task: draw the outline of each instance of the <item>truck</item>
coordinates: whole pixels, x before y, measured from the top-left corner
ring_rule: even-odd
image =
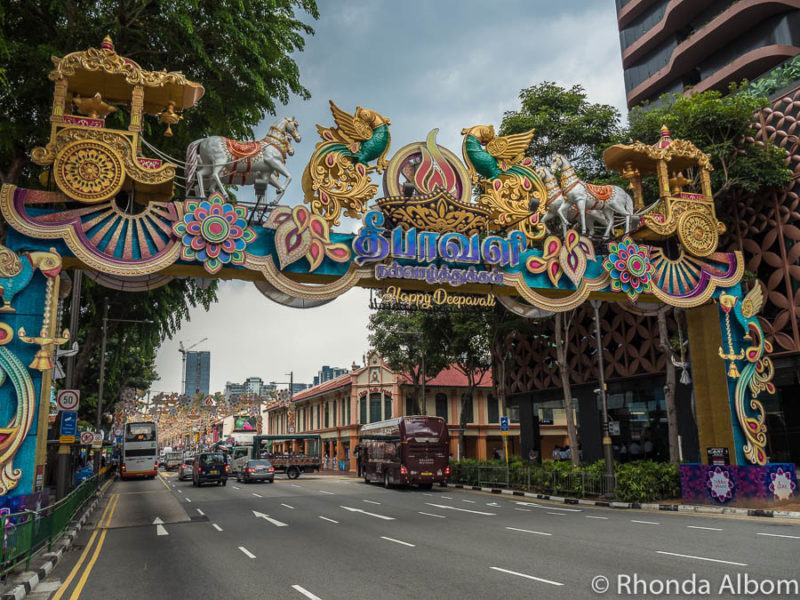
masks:
[[[234,446],[232,450],[231,476],[239,475],[246,462],[251,459],[268,459],[277,472],[284,472],[289,479],[295,479],[299,477],[301,472],[310,473],[321,469],[321,436],[314,434],[290,434],[286,435],[255,435],[251,445]],[[303,452],[279,452],[274,449],[276,442],[294,442],[292,441],[302,442]]]
[[[165,467],[167,471],[175,470],[179,468],[183,461],[183,453],[179,451],[170,451],[165,453],[164,462]]]

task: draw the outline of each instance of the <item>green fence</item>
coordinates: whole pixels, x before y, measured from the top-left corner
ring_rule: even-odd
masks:
[[[514,467],[465,464],[454,463],[450,482],[472,486],[508,488],[553,495],[564,495],[582,497],[593,497],[604,496],[613,490],[616,482],[614,476],[609,476],[604,473],[585,471],[567,473],[547,470],[537,465],[526,465]]]
[[[4,577],[13,569],[24,562],[27,570],[32,557],[45,549],[50,551],[54,542],[65,531],[75,515],[97,491],[100,485],[107,477],[107,471],[102,472],[86,480],[64,498],[49,506],[36,511],[28,511],[0,516],[0,532],[4,532],[2,548],[0,555],[0,576]]]

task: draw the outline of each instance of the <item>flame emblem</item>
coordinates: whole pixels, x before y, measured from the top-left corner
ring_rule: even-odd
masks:
[[[414,177],[414,183],[419,191],[423,193],[432,193],[436,187],[442,188],[453,196],[458,197],[457,175],[455,171],[450,165],[437,144],[435,139],[439,129],[435,127],[427,136],[426,144],[420,147],[421,153],[421,161],[416,170]]]

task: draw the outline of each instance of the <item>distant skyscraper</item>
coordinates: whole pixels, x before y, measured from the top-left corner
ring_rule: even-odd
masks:
[[[210,382],[210,352],[206,351],[194,352],[185,352],[186,361],[185,384],[184,393],[190,396],[193,396],[198,393],[209,394]]]
[[[323,365],[321,369],[314,378],[313,386],[315,386],[330,380],[334,379],[339,376],[349,372],[349,369],[343,368],[331,367],[327,365]]]

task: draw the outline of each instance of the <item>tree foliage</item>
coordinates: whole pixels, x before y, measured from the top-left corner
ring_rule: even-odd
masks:
[[[6,82],[0,89],[0,177],[3,182],[26,184],[39,173],[29,165],[28,154],[33,146],[43,145],[49,138],[53,85],[46,77],[52,68],[50,57],[99,46],[105,35],[111,35],[118,53],[136,61],[144,68],[154,70],[177,70],[205,86],[205,96],[174,129],[175,138],[162,138],[163,126],[147,118],[145,136],[170,155],[181,156],[190,141],[206,135],[225,135],[242,139],[252,137],[252,129],[266,113],[275,114],[277,100],[285,104],[293,93],[307,99],[309,92],[301,85],[298,68],[291,54],[304,48],[304,37],[314,31],[295,14],[298,10],[315,19],[319,16],[315,0],[189,0],[178,2],[155,0],[52,0],[47,2],[22,0],[2,3],[0,10],[0,71]],[[109,117],[109,125],[126,123],[127,117],[122,110]]]
[[[415,413],[421,413],[425,406],[420,404],[420,389],[423,377],[423,359],[426,383],[438,375],[449,363],[448,356],[443,348],[443,331],[447,323],[447,314],[438,312],[379,310],[370,315],[368,326],[370,333],[368,338],[371,345],[395,372],[408,374],[414,382]]]
[[[714,169],[711,173],[712,188],[716,199],[724,198],[734,191],[756,192],[768,188],[786,187],[792,176],[786,165],[785,152],[770,142],[762,144],[753,142],[755,114],[768,104],[765,98],[755,98],[738,92],[733,86],[730,93],[723,96],[719,91],[709,91],[688,96],[681,95],[663,96],[659,106],[634,108],[629,115],[630,124],[627,136],[635,140],[652,143],[658,140],[662,125],[666,125],[673,139],[687,139],[710,156]]]
[[[583,177],[589,180],[607,176],[602,159],[602,151],[620,136],[620,114],[613,106],[589,102],[582,86],[574,85],[568,89],[551,82],[545,81],[520,91],[521,109],[505,112],[500,131],[501,135],[520,133],[535,127],[536,131],[528,152],[537,164],[547,165],[551,154],[559,153],[569,158]]]

